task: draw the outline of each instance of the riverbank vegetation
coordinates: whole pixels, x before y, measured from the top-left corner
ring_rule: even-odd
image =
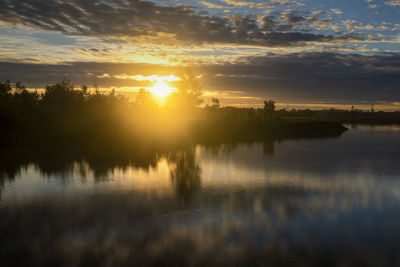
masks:
[[[88,145],[111,144],[123,146],[135,145],[140,146],[187,142],[254,141],[269,138],[290,138],[336,136],[341,134],[346,129],[339,123],[325,118],[316,120],[302,119],[289,119],[280,111],[275,111],[275,103],[272,99],[264,101],[264,109],[221,107],[218,99],[213,99],[211,104],[200,108],[202,101],[201,87],[191,73],[182,78],[176,91],[168,95],[164,105],[160,106],[151,93],[143,89],[139,91],[135,100],[116,94],[114,90],[109,93],[102,93],[97,90],[90,92],[86,86],[76,89],[72,83],[64,80],[47,86],[43,93],[26,89],[22,83],[18,82],[13,84],[8,81],[0,83],[0,136],[2,145],[9,144],[29,145],[34,144],[83,144]]]
[[[385,125],[394,124],[400,124],[400,111],[376,111],[372,108],[369,110],[362,110],[358,109],[353,106],[350,110],[334,109],[313,110],[307,109],[296,109],[288,110],[284,109],[276,111],[276,116],[289,119],[301,119],[324,120],[329,119],[338,121],[343,123],[366,124],[381,124]]]

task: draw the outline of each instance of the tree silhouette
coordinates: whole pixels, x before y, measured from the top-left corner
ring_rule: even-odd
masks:
[[[157,104],[151,92],[144,90],[146,89],[141,88],[138,93],[137,97],[136,98],[136,104],[138,104],[140,108],[145,109],[155,109],[157,106]]]
[[[193,111],[194,108],[199,105],[203,102],[201,98],[202,94],[202,86],[197,79],[193,73],[187,70],[180,74],[181,80],[177,82],[177,88],[176,92],[171,93],[168,98],[168,105],[169,105],[179,110],[183,110],[187,112]]]
[[[0,96],[4,96],[10,94],[12,89],[11,84],[12,83],[8,80],[5,82],[0,82]]]
[[[220,107],[220,103],[219,99],[215,98],[212,98],[211,100],[213,108],[214,107],[219,108]]]
[[[275,111],[275,101],[271,100],[266,101],[265,99],[264,104],[264,109],[263,107],[264,112],[264,115],[266,119],[271,119]]]
[[[65,80],[61,80],[53,85],[48,85],[45,90],[45,93],[42,98],[43,103],[47,105],[59,107],[61,109],[63,109],[74,104],[81,104],[84,100],[82,92],[74,89],[74,85],[69,81]]]

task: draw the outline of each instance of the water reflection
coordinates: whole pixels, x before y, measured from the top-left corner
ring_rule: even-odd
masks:
[[[399,266],[400,210],[400,167],[395,161],[400,158],[400,137],[397,130],[381,126],[373,128],[360,126],[335,139],[313,140],[289,140],[271,143],[242,143],[190,146],[156,151],[130,151],[123,154],[108,150],[105,154],[76,151],[70,148],[56,149],[21,151],[2,153],[1,160],[2,185],[0,207],[0,265],[69,265],[73,266],[176,265],[200,265],[339,266]]]
[[[195,154],[195,150],[192,148],[185,151],[180,152],[174,155],[173,159],[176,163],[176,165],[171,171],[171,179],[174,186],[177,196],[185,202],[189,201],[194,193],[200,189],[201,183],[201,170],[200,166],[196,163]]]

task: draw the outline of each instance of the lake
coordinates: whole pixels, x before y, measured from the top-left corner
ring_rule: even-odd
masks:
[[[337,138],[286,140],[263,143],[239,143],[190,146],[128,158],[67,157],[63,152],[26,153],[22,150],[3,152],[0,172],[0,265],[95,266],[124,266],[128,265],[177,266],[207,265],[212,266],[240,265],[299,266],[400,266],[400,126],[373,126],[347,125],[351,129]]]

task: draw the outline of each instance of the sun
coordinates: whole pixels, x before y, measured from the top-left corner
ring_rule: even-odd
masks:
[[[165,82],[161,81],[157,81],[153,87],[149,88],[149,91],[156,96],[160,98],[163,98],[174,91],[175,91],[175,88],[168,86]]]

